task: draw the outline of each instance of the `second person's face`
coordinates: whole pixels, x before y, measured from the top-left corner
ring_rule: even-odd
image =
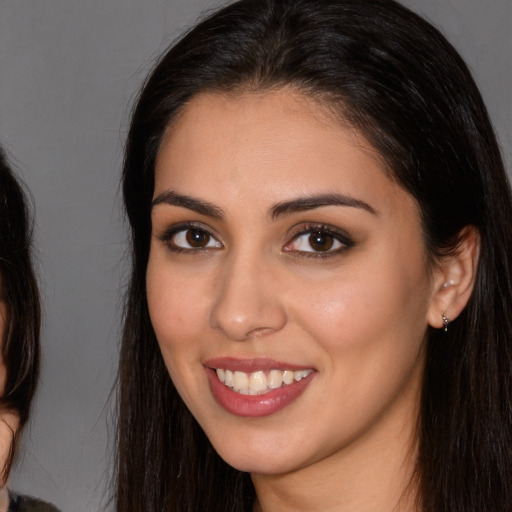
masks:
[[[7,483],[1,478],[6,476],[1,473],[10,455],[13,445],[15,435],[19,427],[19,417],[16,411],[5,409],[0,409],[0,489]],[[0,343],[3,345],[6,341],[9,322],[9,309],[2,290],[2,277],[0,274]],[[7,368],[2,357],[0,355],[0,396],[4,397],[7,377]],[[0,493],[0,503],[7,498]],[[0,510],[2,509],[0,504]]]
[[[387,176],[377,155],[357,133],[333,120],[319,104],[291,90],[231,95],[200,94],[187,105],[165,135],[156,163],[151,246],[147,274],[147,296],[152,323],[167,367],[176,388],[220,455],[237,469],[256,473],[277,474],[339,459],[354,448],[368,451],[414,425],[423,368],[423,345],[432,298],[431,274],[426,259],[418,208],[413,198]]]

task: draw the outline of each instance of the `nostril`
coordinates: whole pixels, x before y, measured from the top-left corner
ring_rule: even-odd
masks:
[[[286,323],[286,316],[285,309],[276,296],[271,299],[253,293],[251,297],[245,299],[240,297],[223,295],[212,308],[210,316],[210,327],[223,332],[227,338],[237,341],[242,341],[267,335],[282,329]]]
[[[278,329],[264,327],[260,327],[252,330],[248,333],[247,334],[247,338],[256,338],[261,337],[276,331]]]

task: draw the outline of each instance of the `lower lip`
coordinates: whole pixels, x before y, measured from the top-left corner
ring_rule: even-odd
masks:
[[[272,390],[267,393],[260,395],[243,395],[235,392],[221,383],[216,374],[215,370],[209,368],[205,368],[207,373],[212,393],[217,402],[228,412],[234,415],[245,417],[261,417],[270,415],[276,413],[289,405],[299,397],[315,376],[316,372],[312,372],[306,377],[297,382]]]

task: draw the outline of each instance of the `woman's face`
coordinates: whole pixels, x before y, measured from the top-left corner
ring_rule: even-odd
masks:
[[[19,418],[18,413],[0,408],[0,488],[5,484],[2,478],[2,471],[10,453],[14,437],[19,427]],[[0,274],[0,344],[5,343],[9,318],[9,313],[8,308],[1,291],[2,285],[2,279]],[[3,397],[7,375],[7,369],[0,353],[0,397]],[[1,506],[3,497],[0,493],[0,510],[2,510]]]
[[[147,296],[152,323],[167,367],[176,388],[220,455],[238,470],[277,475],[323,461],[337,460],[355,448],[371,453],[372,448],[405,436],[413,430],[422,376],[424,341],[429,312],[433,307],[433,271],[427,264],[417,205],[411,195],[387,177],[379,158],[362,137],[333,119],[321,105],[291,90],[234,95],[200,94],[189,103],[166,134],[157,157],[150,256],[147,271]]]

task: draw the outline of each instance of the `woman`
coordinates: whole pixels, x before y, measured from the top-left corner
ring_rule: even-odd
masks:
[[[123,181],[124,200],[132,232],[132,275],[127,297],[120,367],[117,485],[117,511],[271,511],[300,510],[473,512],[511,509],[511,278],[509,266],[512,236],[511,194],[495,137],[479,92],[460,56],[436,29],[405,8],[389,0],[241,0],[216,13],[191,30],[164,55],[145,84],[134,111],[127,144]]]
[[[0,492],[0,511],[17,512],[29,511],[40,512],[56,512],[54,507],[41,501],[9,492],[5,486],[13,461],[21,430],[27,421],[38,378],[39,358],[40,308],[38,290],[31,262],[30,249],[31,230],[23,191],[9,168],[3,152],[0,148],[0,330],[2,338],[2,356],[0,369],[0,464],[2,468]]]

